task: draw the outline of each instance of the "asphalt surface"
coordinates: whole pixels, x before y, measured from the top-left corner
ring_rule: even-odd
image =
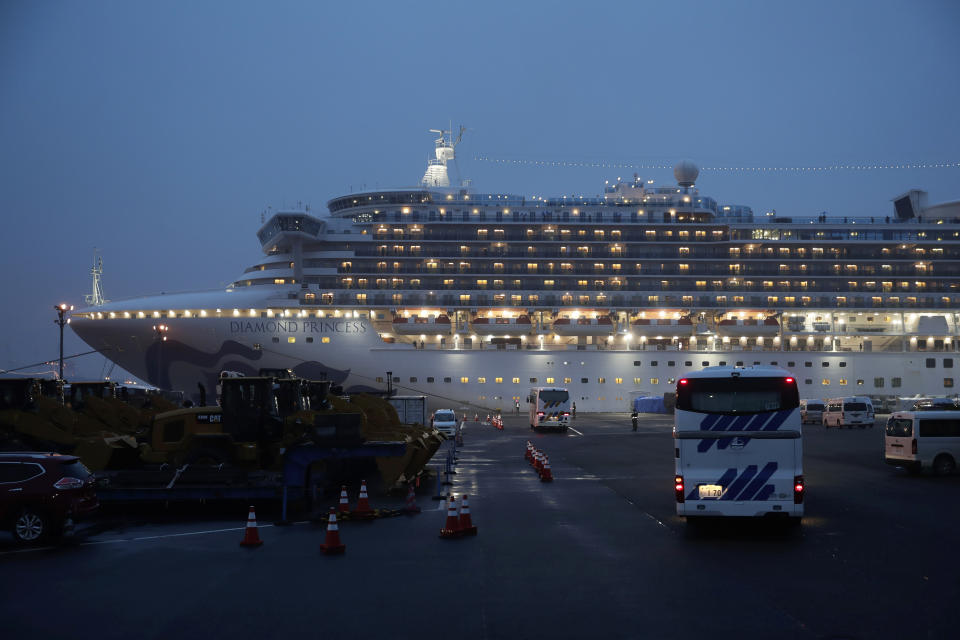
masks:
[[[674,513],[671,416],[645,416],[635,434],[626,415],[580,415],[568,434],[530,434],[523,417],[505,416],[505,430],[469,422],[452,490],[468,494],[477,537],[452,540],[438,539],[446,515],[432,485],[421,487],[417,500],[423,514],[340,525],[340,535],[348,551],[338,558],[320,555],[326,527],[308,522],[286,527],[271,526],[272,505],[259,505],[261,548],[241,549],[246,507],[226,505],[109,514],[80,528],[72,538],[54,546],[22,549],[0,538],[0,618],[5,638],[83,638],[272,637],[306,634],[346,638],[882,638],[957,638],[960,627],[960,560],[955,548],[960,528],[960,478],[912,477],[881,462],[882,430],[805,428],[806,517],[800,529],[759,521],[738,521],[691,529]],[[543,484],[522,457],[527,438],[549,455],[555,481]],[[400,507],[401,498],[371,495],[375,507]]]

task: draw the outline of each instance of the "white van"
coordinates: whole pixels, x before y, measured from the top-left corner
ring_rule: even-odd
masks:
[[[825,406],[824,401],[813,399],[805,399],[800,401],[800,408],[801,422],[804,424],[809,423],[822,424],[822,417]]]
[[[834,426],[841,428],[845,426],[849,427],[856,426],[862,428],[874,426],[874,413],[872,401],[869,397],[852,396],[848,397],[834,398],[826,400],[822,416],[822,425],[827,428]]]
[[[674,434],[675,444],[675,495],[677,514],[686,517],[689,523],[701,517],[787,515],[797,524],[803,515],[805,490],[802,462],[802,429],[799,410],[799,395],[796,381],[788,371],[770,366],[736,367],[722,366],[686,374],[677,382]]]
[[[532,388],[528,397],[530,428],[534,430],[544,429],[567,430],[570,422],[571,408],[571,402],[568,390],[563,388]]]
[[[432,415],[430,421],[431,427],[437,429],[444,435],[448,437],[452,437],[456,434],[457,424],[457,419],[454,410],[450,409],[438,409]]]
[[[960,411],[910,411],[894,412],[887,421],[885,433],[884,460],[887,464],[904,467],[912,474],[918,474],[925,469],[931,471],[936,475],[945,475],[955,472],[960,458]]]

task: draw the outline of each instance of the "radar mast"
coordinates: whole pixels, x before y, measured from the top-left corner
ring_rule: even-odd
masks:
[[[428,166],[421,181],[421,185],[431,187],[449,187],[450,183],[448,171],[448,162],[455,159],[455,148],[460,142],[466,127],[461,125],[455,141],[452,135],[452,127],[446,130],[430,129],[429,131],[438,135],[435,141],[435,158],[428,160]]]
[[[91,270],[92,280],[92,293],[84,296],[85,302],[90,306],[100,306],[107,302],[103,295],[102,282],[102,274],[103,270],[102,261],[102,257],[98,255],[99,253],[95,248],[93,266]]]

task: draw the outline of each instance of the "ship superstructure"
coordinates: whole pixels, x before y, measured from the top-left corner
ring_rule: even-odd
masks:
[[[697,166],[683,161],[674,168],[675,186],[658,186],[637,176],[607,184],[601,196],[544,198],[479,192],[450,184],[447,168],[457,143],[450,132],[437,130],[435,155],[418,187],[358,192],[330,200],[322,217],[306,209],[278,211],[257,232],[264,254],[225,290],[116,301],[75,313],[71,325],[83,339],[128,370],[156,385],[192,390],[200,380],[209,386],[221,369],[254,371],[260,367],[288,367],[310,376],[326,375],[352,390],[382,390],[391,376],[394,388],[492,408],[512,406],[531,385],[567,386],[582,411],[623,410],[635,394],[669,392],[681,371],[704,366],[768,364],[787,368],[797,376],[803,396],[953,394],[960,322],[960,202],[926,207],[922,191],[896,198],[893,216],[788,218],[756,214],[747,206],[721,204],[699,192]],[[160,322],[170,328],[163,341],[152,327]]]

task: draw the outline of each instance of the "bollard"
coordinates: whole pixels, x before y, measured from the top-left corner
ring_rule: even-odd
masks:
[[[434,500],[442,500],[447,499],[443,491],[443,487],[440,470],[438,468],[437,472],[436,493],[432,498]]]

